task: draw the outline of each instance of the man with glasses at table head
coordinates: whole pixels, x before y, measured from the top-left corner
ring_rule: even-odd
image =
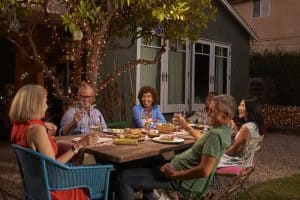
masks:
[[[106,129],[107,127],[103,116],[99,110],[95,106],[95,93],[92,87],[86,82],[83,82],[78,86],[77,101],[75,105],[68,108],[61,120],[61,125],[60,134],[65,135],[85,133],[90,133],[90,126],[95,126],[100,124],[101,129]]]

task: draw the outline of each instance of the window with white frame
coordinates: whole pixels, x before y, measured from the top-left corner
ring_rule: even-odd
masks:
[[[166,53],[163,54],[160,62],[151,66],[141,65],[137,66],[136,89],[137,87],[136,94],[140,87],[147,85],[155,87],[159,95],[158,103],[162,112],[167,113],[180,111],[182,109],[189,109],[196,110],[203,106],[205,97],[206,97],[209,91],[214,91],[219,94],[226,93],[230,93],[230,84],[231,62],[230,52],[231,48],[229,44],[225,44],[206,40],[200,40],[193,42],[186,40],[172,40],[167,42]],[[153,59],[161,46],[161,38],[155,37],[151,44],[145,44],[140,38],[138,41],[137,58]]]
[[[270,14],[270,0],[253,0],[253,17],[262,17],[269,16]]]

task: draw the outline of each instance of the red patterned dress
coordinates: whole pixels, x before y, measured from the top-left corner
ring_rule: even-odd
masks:
[[[39,124],[45,126],[44,124],[45,123],[40,120],[32,120],[26,123],[19,123],[15,122],[12,129],[11,136],[11,142],[15,144],[16,144],[29,148],[28,144],[27,143],[27,131],[30,126],[34,124]],[[77,189],[64,190],[56,191],[51,191],[51,199],[54,200],[67,200],[65,199],[72,200],[88,200],[88,192],[84,189],[79,188]],[[57,155],[58,149],[56,144],[52,136],[48,135],[49,140],[52,146],[55,155]]]

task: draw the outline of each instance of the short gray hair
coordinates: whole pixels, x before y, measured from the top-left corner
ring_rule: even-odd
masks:
[[[89,84],[83,81],[83,83],[82,81],[78,87],[78,94],[79,94],[81,90],[90,90],[93,95],[95,95],[95,92],[92,86]]]
[[[229,114],[232,119],[235,115],[237,106],[235,98],[229,95],[225,94],[221,94],[221,95],[214,96],[213,95],[212,100],[217,102],[217,104],[218,110],[223,112]]]

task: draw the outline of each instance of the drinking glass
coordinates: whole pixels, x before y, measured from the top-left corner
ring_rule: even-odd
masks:
[[[203,110],[199,110],[198,113],[199,111],[198,122],[199,125],[204,125],[206,122],[205,123],[206,119],[206,112]]]
[[[150,130],[151,125],[152,123],[152,119],[150,115],[148,114],[150,113],[146,113],[144,112],[142,116],[143,126],[147,131]]]
[[[181,111],[180,112],[182,117],[186,118],[187,115],[187,111],[186,110],[181,108]]]
[[[180,122],[178,121],[178,117],[182,116],[181,115],[181,113],[174,113],[173,116],[172,122],[175,127],[175,131],[178,132],[180,127]]]
[[[80,119],[77,124],[79,126],[79,130],[82,134],[83,129],[82,131],[83,128],[83,124],[84,126],[83,122],[83,118],[82,120],[84,113],[85,115],[85,110],[83,109],[81,104],[79,103],[78,107],[76,107],[76,114],[80,115]]]
[[[101,120],[101,116],[99,115],[92,114],[94,115],[90,115],[89,122],[89,128],[91,132],[100,132],[102,131]]]

